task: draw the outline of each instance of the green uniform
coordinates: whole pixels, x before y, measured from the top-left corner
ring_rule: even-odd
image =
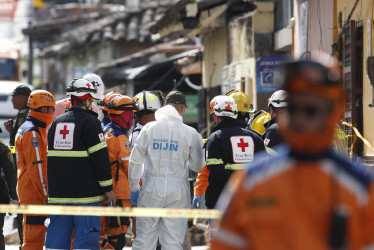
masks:
[[[30,108],[26,106],[27,107],[23,107],[18,113],[16,117],[16,119],[13,123],[13,126],[10,134],[10,138],[9,145],[11,146],[15,146],[15,138],[18,130],[21,125],[25,122],[26,118],[28,115]]]

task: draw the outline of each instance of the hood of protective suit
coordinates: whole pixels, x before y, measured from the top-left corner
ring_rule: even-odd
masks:
[[[178,111],[172,106],[171,105],[167,105],[159,109],[155,112],[155,117],[156,121],[165,120],[173,121],[171,120],[173,120],[182,122],[183,120],[182,116],[180,116]]]

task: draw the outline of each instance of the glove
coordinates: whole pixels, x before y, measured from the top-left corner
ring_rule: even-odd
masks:
[[[192,207],[195,208],[199,208],[201,203],[202,203],[202,200],[200,196],[196,196],[193,198]]]
[[[140,192],[141,191],[132,191],[130,194],[130,200],[133,205],[137,206],[138,197]]]

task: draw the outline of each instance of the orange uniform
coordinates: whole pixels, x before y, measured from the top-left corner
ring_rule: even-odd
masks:
[[[370,175],[361,168],[339,157],[335,153],[330,152],[317,160],[312,158],[298,157],[292,154],[287,150],[282,150],[279,155],[255,166],[251,166],[242,176],[235,191],[229,186],[217,204],[221,208],[226,210],[219,229],[212,242],[212,249],[305,249],[333,249],[329,243],[332,230],[336,233],[346,225],[346,236],[341,237],[344,243],[344,249],[361,249],[369,246],[374,247],[374,184]],[[343,209],[348,212],[345,218],[346,224],[340,219],[336,225],[338,230],[333,230],[333,213],[334,209]]]
[[[20,128],[16,137],[16,144],[15,144],[17,156],[18,178],[17,190],[20,202],[23,205],[29,204],[38,205],[42,205],[48,200],[47,191],[47,159],[47,149],[46,124],[39,120],[38,117],[40,113],[31,110],[25,122]],[[24,215],[23,224],[23,244],[22,249],[30,249],[32,250],[43,249],[46,228],[44,222],[47,216],[34,216]]]
[[[117,206],[119,205],[125,207],[131,207],[131,203],[129,199],[131,194],[128,178],[128,167],[131,150],[131,145],[129,139],[119,127],[115,124],[109,123],[105,129],[106,133],[105,136],[110,158],[113,181],[113,192],[115,193],[117,201]],[[103,227],[102,234],[112,236],[108,237],[108,242],[112,241],[116,242],[125,240],[125,234],[130,223],[129,218],[127,217],[105,217],[105,222],[103,222]],[[114,249],[113,244],[102,244],[105,245],[102,249]]]
[[[209,175],[210,173],[206,165],[205,165],[202,170],[198,172],[198,177],[197,175],[196,183],[194,189],[194,196],[198,196],[202,197],[204,194],[209,184]]]

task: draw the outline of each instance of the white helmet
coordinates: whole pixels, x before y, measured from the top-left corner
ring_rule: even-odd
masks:
[[[223,116],[230,117],[236,119],[238,115],[238,110],[236,102],[232,97],[227,96],[223,96],[217,100],[215,105],[213,109],[216,116]]]
[[[96,86],[89,81],[85,79],[73,79],[67,87],[66,91],[68,96],[80,97],[85,95],[88,94],[93,98],[95,98],[97,91]]]
[[[134,96],[133,99],[137,106],[139,111],[146,110],[155,111],[163,106],[163,99],[162,95],[160,91],[143,91]]]
[[[101,99],[104,97],[104,89],[105,87],[103,82],[100,76],[97,75],[92,73],[89,73],[85,75],[84,74],[83,78],[91,82],[97,88],[97,92],[95,95],[94,99],[100,100]]]
[[[277,90],[279,91],[274,92],[270,98],[268,100],[268,108],[271,105],[276,108],[283,107],[287,107],[288,105],[288,94],[286,91],[282,90]]]

